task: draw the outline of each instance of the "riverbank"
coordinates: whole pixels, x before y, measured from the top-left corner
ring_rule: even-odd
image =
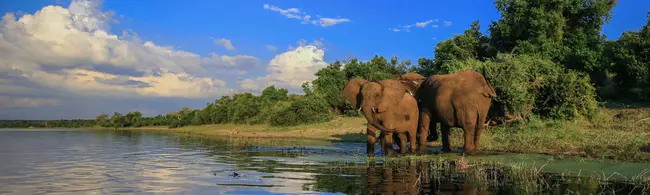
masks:
[[[543,120],[534,118],[526,124],[492,127],[484,131],[481,140],[481,150],[488,152],[526,153],[555,155],[559,157],[566,156],[580,156],[594,158],[601,158],[624,161],[645,162],[650,162],[650,108],[620,107],[603,108],[600,115],[591,122],[586,120],[566,121],[555,121]],[[353,117],[338,117],[329,122],[291,127],[271,127],[267,125],[240,125],[228,124],[193,126],[189,126],[171,129],[165,126],[151,127],[129,128],[135,130],[151,130],[211,136],[221,136],[260,138],[279,138],[316,139],[336,141],[351,141],[366,142],[365,119]],[[463,141],[462,129],[452,128],[450,138],[452,147],[462,149]],[[440,140],[430,143],[431,146],[440,146]]]

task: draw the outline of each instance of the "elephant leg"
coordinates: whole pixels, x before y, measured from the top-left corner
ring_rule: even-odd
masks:
[[[419,148],[420,152],[424,153],[425,150],[426,152],[426,144],[428,136],[429,131],[428,130],[430,125],[431,119],[431,113],[429,109],[425,107],[420,110],[420,126],[418,130],[420,135],[419,140]]]
[[[484,128],[483,125],[476,125],[474,137],[474,148],[475,150],[479,150],[480,146],[480,141],[481,133]]]
[[[398,139],[400,146],[400,153],[403,154],[407,153],[407,140],[406,132],[402,132],[398,133],[395,134],[398,134],[399,140]]]
[[[415,131],[411,131],[413,132],[408,132],[409,139],[411,144],[410,147],[410,151],[411,153],[415,153],[416,151],[416,144],[417,132]]]
[[[483,124],[483,121],[486,121],[487,117],[487,113],[483,113],[485,114],[479,114],[479,120],[480,124],[476,124],[474,139],[474,149],[476,150],[480,150],[480,142],[481,134],[482,130],[486,128]]]
[[[392,137],[394,141],[394,143],[401,144],[402,136],[401,138],[401,133],[394,133],[391,135],[393,135]],[[400,145],[399,144],[400,150],[401,152],[401,148],[404,148]],[[391,147],[392,149],[392,146]]]
[[[451,149],[449,139],[450,126],[441,123],[442,142],[442,151],[445,152],[451,152]]]
[[[437,141],[439,137],[438,134],[436,127],[437,129],[437,123],[430,123],[429,126],[428,130],[429,132],[427,139],[427,141]]]
[[[383,151],[386,156],[392,156],[392,150],[393,152],[392,146],[394,142],[392,136],[393,138],[392,133],[384,132],[380,133],[383,134],[382,139],[381,139],[383,143],[382,142]]]
[[[368,122],[367,129],[367,156],[371,157],[374,156],[376,140],[377,138],[376,134],[378,130]]]
[[[463,128],[465,141],[464,146],[465,153],[470,154],[472,154],[474,151],[475,131],[476,129],[475,125],[464,125]]]

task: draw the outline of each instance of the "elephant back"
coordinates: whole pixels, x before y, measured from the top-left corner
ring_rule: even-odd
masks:
[[[472,90],[476,91],[486,97],[491,98],[496,97],[497,95],[495,89],[490,85],[482,74],[473,70],[464,70],[456,73],[460,79],[461,78],[462,78],[463,86],[467,86],[468,87]]]

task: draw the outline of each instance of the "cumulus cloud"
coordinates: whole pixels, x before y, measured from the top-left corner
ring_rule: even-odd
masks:
[[[233,50],[235,49],[231,41],[232,40],[224,39],[226,38],[222,38],[220,39],[215,39],[213,40],[216,45],[221,46],[227,49],[228,50]]]
[[[271,85],[275,85],[278,87],[286,88],[297,92],[301,87],[302,83],[315,79],[314,73],[328,64],[323,60],[324,50],[314,45],[301,45],[293,50],[275,56],[269,63],[266,76],[248,79],[239,82],[241,87],[241,88],[255,91],[259,91],[265,87]]]
[[[323,17],[319,15],[316,15],[316,19],[312,19],[312,16],[307,14],[306,12],[303,12],[296,8],[283,9],[273,5],[265,4],[262,7],[266,10],[270,10],[281,14],[288,18],[293,19],[301,20],[301,24],[310,24],[323,27],[327,27],[346,22],[351,22],[351,20],[346,18],[333,18]]]
[[[443,24],[445,26],[451,26],[452,24],[452,22],[450,21],[444,21]]]
[[[109,33],[109,24],[116,21],[110,18],[112,13],[99,11],[100,3],[80,0],[73,0],[67,8],[59,6],[47,6],[33,14],[25,14],[18,18],[10,13],[4,15],[0,24],[0,69],[11,70],[15,72],[13,81],[28,81],[44,87],[65,91],[71,94],[82,95],[113,96],[133,97],[137,96],[154,97],[204,98],[231,94],[233,89],[226,88],[225,81],[213,78],[211,71],[231,69],[237,71],[244,71],[257,68],[262,64],[254,56],[240,55],[233,56],[212,54],[209,58],[167,46],[158,45],[149,41],[143,42],[133,31],[124,31],[121,37]],[[2,89],[22,90],[20,83],[1,83]],[[218,42],[228,49],[233,48],[229,40],[222,39]]]
[[[34,107],[50,105],[54,105],[59,103],[59,100],[55,99],[45,98],[36,98],[20,97],[0,96],[0,108],[22,107]]]
[[[268,50],[275,51],[277,50],[277,47],[272,45],[266,45],[266,47]]]
[[[438,28],[440,26],[438,25],[432,25],[433,28]]]

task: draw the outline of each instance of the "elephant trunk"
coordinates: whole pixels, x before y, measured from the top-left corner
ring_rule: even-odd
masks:
[[[371,124],[380,130],[384,132],[387,132],[392,133],[397,132],[397,129],[389,129],[380,124],[376,121],[373,121]]]
[[[370,124],[374,126],[381,131],[386,132],[392,133],[398,131],[395,129],[389,129],[385,127],[379,123],[376,117],[376,109],[378,108],[372,108],[373,113],[372,114],[372,122]]]

